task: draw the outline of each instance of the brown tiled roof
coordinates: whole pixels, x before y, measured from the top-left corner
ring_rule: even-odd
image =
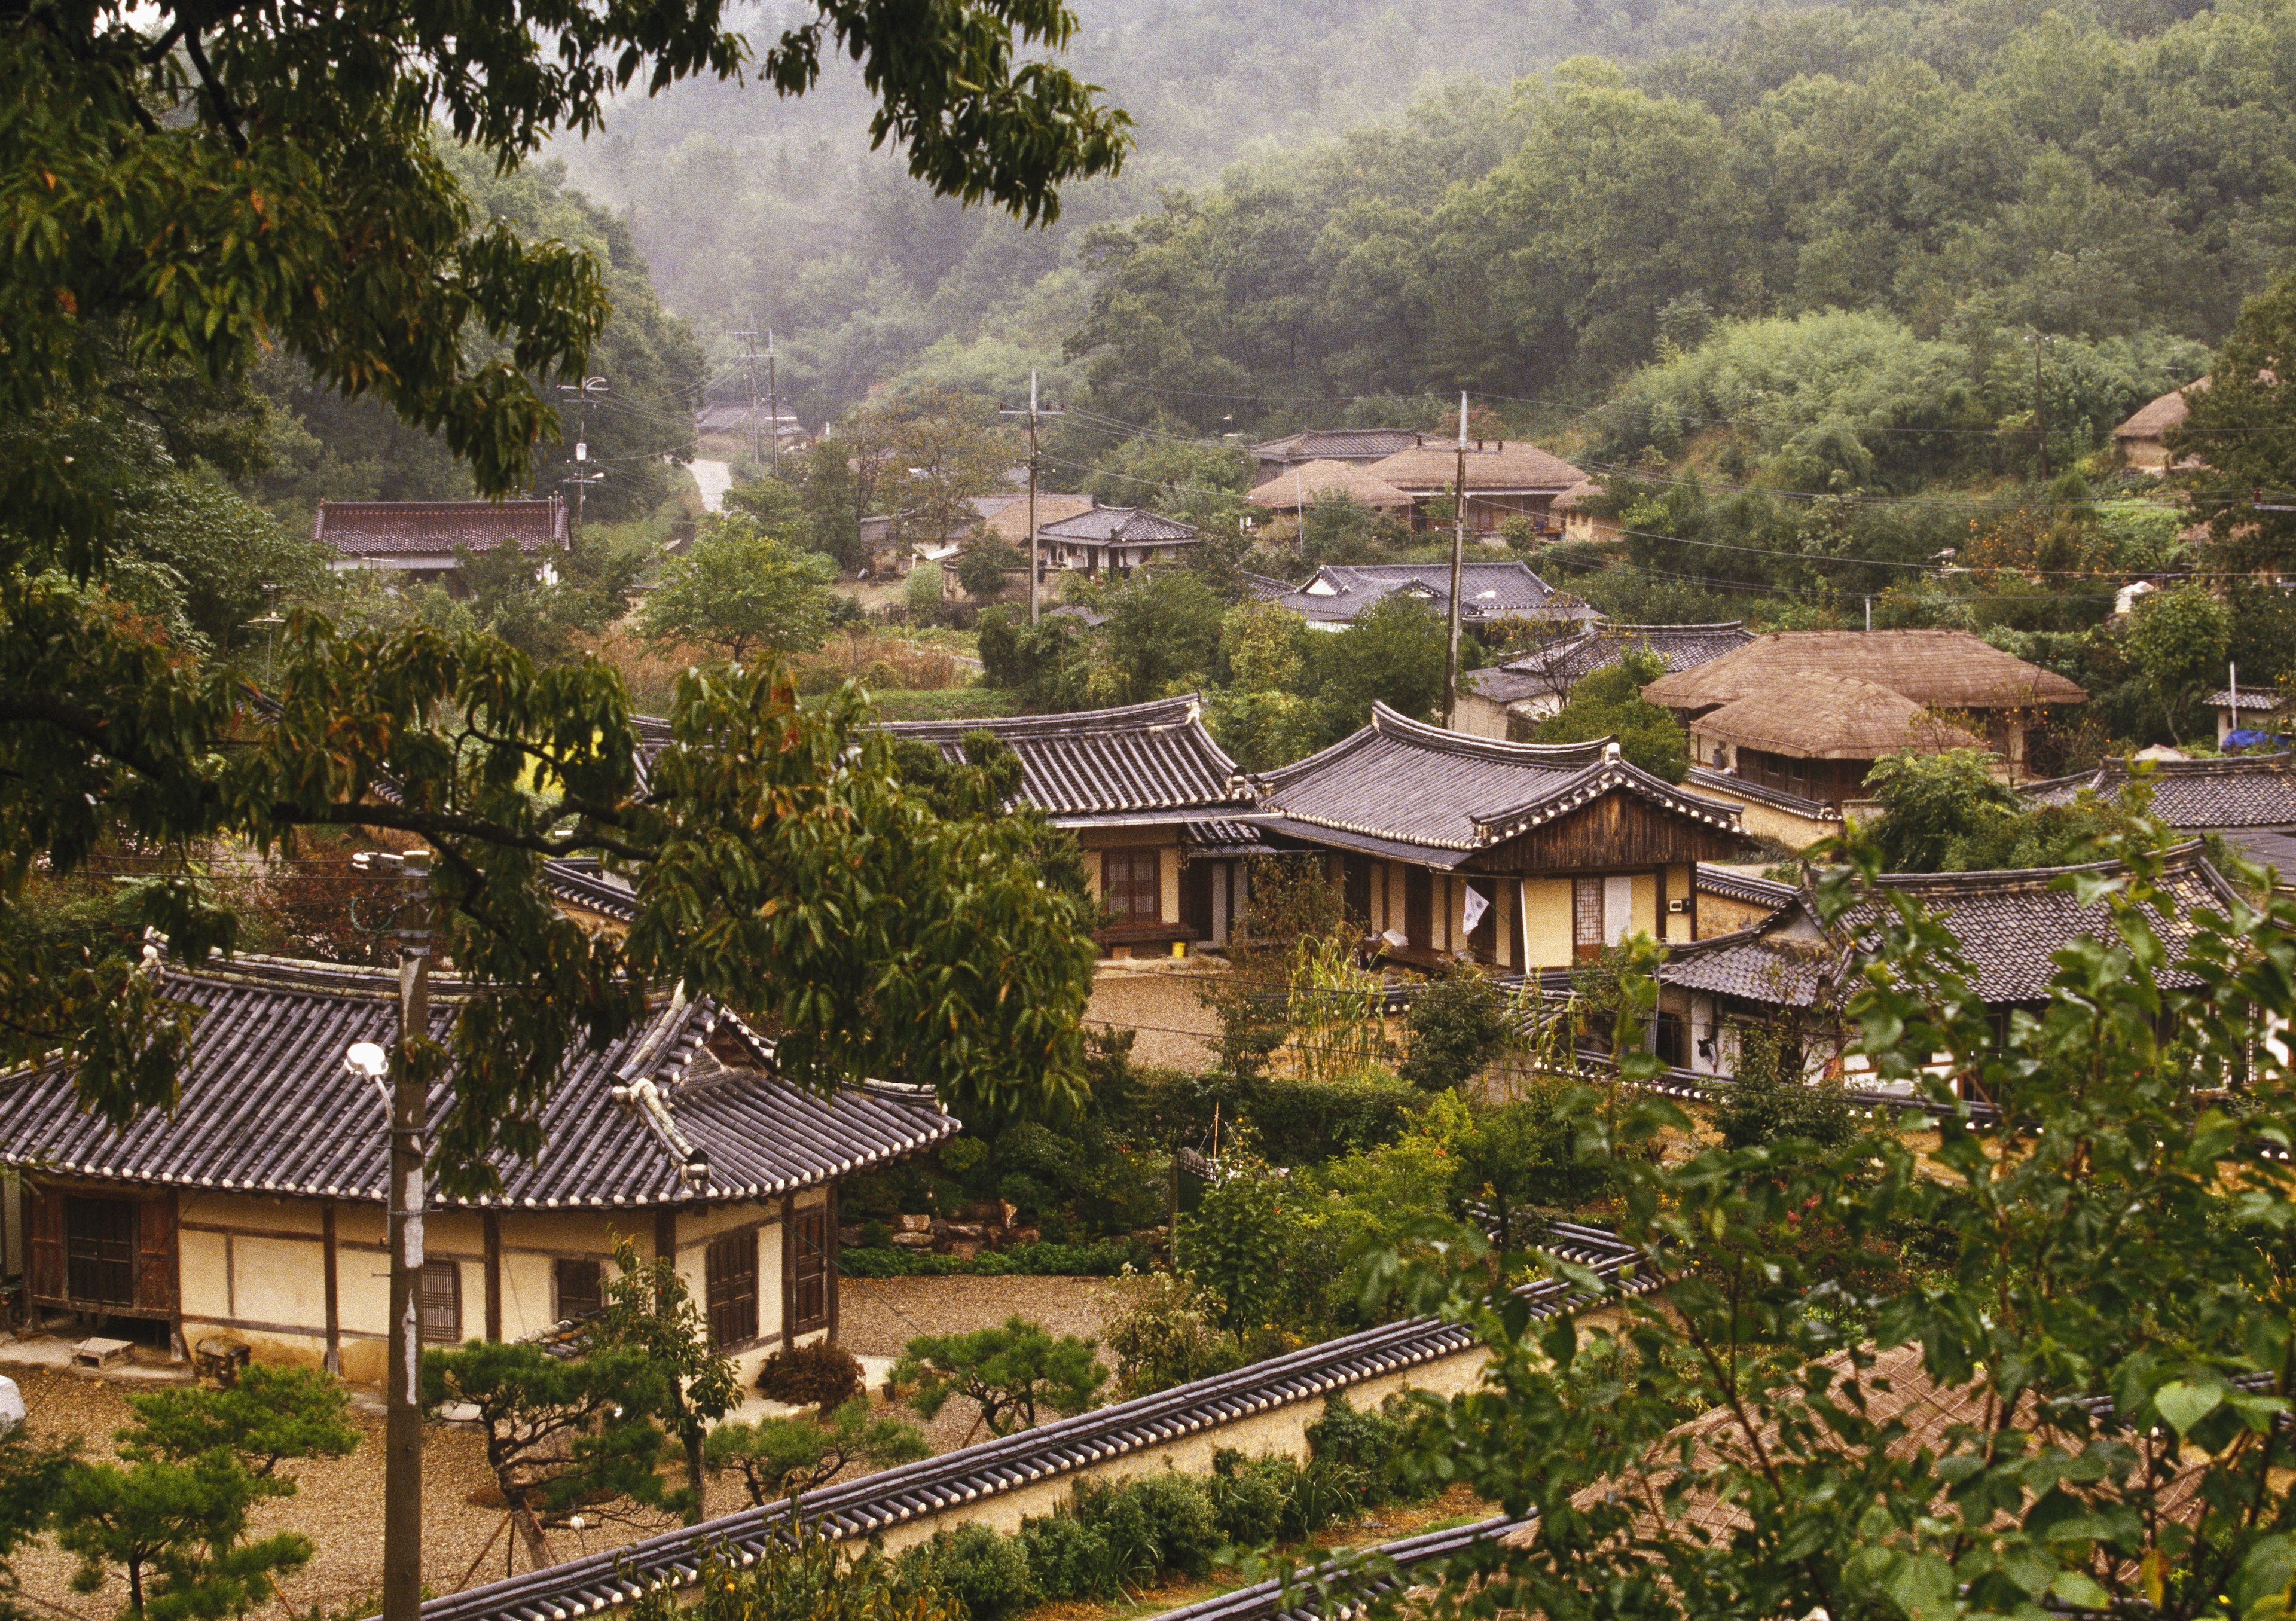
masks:
[[[525,553],[564,546],[567,537],[566,511],[562,500],[555,496],[540,500],[430,502],[322,502],[314,520],[313,538],[345,557],[430,555],[447,559],[457,548],[481,553],[511,543]]]
[[[1766,688],[1723,705],[1693,722],[1697,734],[1771,753],[1801,758],[1871,760],[1908,750],[1923,753],[1988,747],[1982,739],[1933,716],[1929,710],[1887,688],[1821,670],[1781,671]]]
[[[1277,473],[1253,489],[1247,498],[1253,504],[1282,512],[1293,512],[1303,495],[1311,507],[1316,501],[1341,494],[1374,510],[1398,510],[1409,507],[1414,497],[1357,463],[1321,458]]]
[[[1559,494],[1586,480],[1585,471],[1538,447],[1523,441],[1490,440],[1468,444],[1465,458],[1466,487],[1469,492],[1550,491]],[[1450,489],[1458,475],[1457,441],[1431,438],[1372,464],[1369,470],[1382,480],[1404,490],[1423,494]]]
[[[396,977],[382,971],[245,958],[224,969],[162,968],[167,993],[199,1012],[175,1110],[148,1110],[122,1133],[79,1108],[70,1071],[59,1063],[0,1077],[0,1117],[8,1120],[0,1161],[123,1182],[381,1201],[384,1198],[387,1154],[383,1107],[376,1084],[348,1073],[343,1054],[353,1042],[392,1040],[397,1017]],[[504,1191],[495,1199],[443,1201],[521,1208],[605,1208],[768,1196],[888,1161],[953,1134],[961,1124],[910,1090],[851,1087],[824,1100],[759,1068],[725,1068],[703,1046],[721,1016],[710,1003],[655,1003],[650,1019],[602,1052],[577,1048],[541,1116],[544,1147],[537,1160],[497,1159]],[[462,1000],[456,981],[433,980],[432,1029],[443,1041]],[[611,1095],[619,1084],[652,1080],[667,1110],[661,1116]],[[729,1024],[756,1061],[769,1064],[771,1046]],[[432,1100],[434,1116],[448,1099],[451,1077]]]
[[[2114,430],[2115,439],[2160,439],[2170,429],[2184,422],[2189,414],[2186,391],[2205,389],[2210,381],[2205,375],[2182,389],[2166,393],[2147,403]]]
[[[2266,827],[2296,828],[2296,762],[2285,752],[2218,758],[2149,761],[2143,778],[2152,789],[2150,815],[2168,826],[2188,831]],[[2094,772],[2028,785],[2024,792],[2038,804],[2070,805],[2084,791],[2115,798],[2138,776],[2128,759],[2114,757]]]
[[[1870,632],[1831,631],[1769,633],[1700,666],[1668,675],[1644,689],[1649,701],[1677,710],[1700,711],[1768,690],[1784,672],[1815,668],[1882,686],[1931,708],[2008,708],[2086,701],[2084,690],[2060,675],[2011,656],[1964,631],[1906,628]]]
[[[1374,429],[1309,429],[1252,446],[1252,454],[1258,458],[1270,460],[1324,459],[1358,462],[1381,459],[1413,445],[1420,434],[1410,429],[1377,428]]]
[[[1513,744],[1429,726],[1375,703],[1370,725],[1317,755],[1258,777],[1265,825],[1313,841],[1386,851],[1431,865],[1453,865],[1484,847],[1512,839],[1612,791],[1625,791],[1680,815],[1734,833],[1739,828],[1739,807],[1685,791],[1621,758],[1606,741],[1562,745]]]
[[[1655,654],[1669,672],[1694,667],[1756,639],[1740,621],[1693,625],[1663,626],[1607,624],[1584,629],[1548,643],[1500,666],[1473,673],[1469,682],[1482,696],[1501,703],[1547,693],[1564,693],[1595,670],[1618,663],[1630,647]]]
[[[1060,715],[891,724],[882,728],[891,735],[937,745],[949,760],[962,759],[962,738],[977,729],[992,732],[1020,757],[1023,798],[1059,825],[1072,826],[1194,819],[1213,820],[1250,809],[1253,797],[1241,770],[1203,727],[1200,698],[1193,694],[1121,708]]]

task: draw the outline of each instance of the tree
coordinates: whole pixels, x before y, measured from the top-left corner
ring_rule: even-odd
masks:
[[[1165,696],[1186,684],[1204,684],[1211,672],[1221,634],[1224,604],[1202,578],[1186,569],[1155,569],[1138,572],[1102,591],[1093,602],[1108,618],[1099,632],[1102,665],[1095,673],[1095,696],[1110,704],[1140,702]]]
[[[1056,1339],[1038,1325],[1015,1314],[999,1326],[970,1332],[912,1338],[889,1378],[889,1384],[906,1392],[906,1401],[930,1421],[955,1395],[969,1397],[980,1408],[979,1422],[998,1437],[1039,1423],[1039,1411],[1070,1416],[1089,1409],[1109,1373],[1094,1357],[1095,1343],[1069,1334]]]
[[[2227,680],[2226,659],[2232,634],[2232,620],[2224,604],[2200,584],[2187,584],[2146,597],[2136,608],[2129,631],[2130,651],[2163,703],[2174,734],[2181,741],[2183,727],[2200,697]]]
[[[136,1461],[150,1457],[185,1462],[222,1448],[235,1456],[257,1479],[272,1480],[281,1463],[292,1459],[345,1457],[357,1448],[360,1436],[348,1419],[348,1394],[337,1379],[318,1371],[252,1363],[228,1389],[184,1388],[139,1394],[129,1398],[138,1423],[120,1435],[122,1455]],[[286,1495],[294,1493],[292,1481],[283,1481]]]
[[[1677,1105],[1649,1097],[1596,1122],[1595,1147],[1621,1180],[1620,1236],[1665,1256],[1664,1298],[1601,1296],[1538,1322],[1493,1293],[1488,1255],[1423,1278],[1414,1303],[1465,1313],[1495,1350],[1484,1388],[1425,1412],[1414,1452],[1431,1479],[1465,1484],[1537,1527],[1450,1562],[1434,1612],[1757,1617],[1802,1613],[2011,1617],[2052,1602],[2098,1612],[2140,1607],[2167,1621],[2280,1615],[2296,1568],[2296,1509],[2275,1486],[2292,1345],[2284,1293],[2293,1175],[2276,1149],[2296,1115],[2290,1066],[2255,1038],[2295,1014],[2288,901],[2197,913],[2189,946],[2159,938],[2161,864],[2132,847],[2127,876],[2059,880],[2100,911],[2096,932],[2061,950],[2045,1009],[1994,1020],[1951,931],[1881,882],[1882,852],[1860,843],[1827,871],[1817,905],[1829,921],[1860,906],[1865,945],[1847,1011],[1881,1082],[1911,1087],[1941,1112],[1873,1117],[1835,1149],[1807,1142],[1658,1155],[1658,1138],[1691,1124]],[[1854,1242],[1893,1243],[1918,1230],[1926,1265],[1858,1288],[1800,1236],[1814,1212]],[[1615,1042],[1628,1079],[1656,1074],[1628,1014]],[[1929,1390],[1956,1420],[1908,1432]],[[1732,1530],[1717,1537],[1703,1515],[1727,1502]],[[2000,1127],[1972,1118],[1977,1098],[2001,1110]],[[1631,966],[1647,1006],[1650,951]]]
[[[811,549],[833,558],[846,572],[857,572],[871,562],[860,542],[859,520],[863,514],[858,483],[849,446],[844,441],[824,437],[800,455],[796,472],[804,521],[803,542]]]
[[[1999,820],[2016,816],[2024,806],[2016,793],[1992,774],[1992,756],[1977,749],[1956,749],[1925,755],[1905,752],[1877,762],[1866,785],[1882,812],[1876,839],[1892,870],[1921,872],[1943,871],[1956,844],[1984,836]]]
[[[886,438],[895,472],[881,498],[896,512],[895,532],[904,543],[919,542],[936,545],[965,535],[980,520],[972,503],[978,497],[1010,490],[1006,476],[1016,453],[988,401],[945,390],[932,390],[904,403],[893,414]]]
[[[1521,1087],[1509,1102],[1477,1108],[1449,1104],[1439,1141],[1455,1164],[1450,1191],[1456,1208],[1481,1205],[1488,1230],[1502,1248],[1536,1240],[1537,1231],[1525,1219],[1541,1211],[1570,1212],[1582,1208],[1611,1187],[1610,1170],[1586,1117],[1590,1101],[1584,1090],[1538,1078]]]
[[[57,1494],[75,1458],[78,1442],[56,1443],[36,1441],[26,1428],[20,1425],[0,1431],[0,1619],[20,1621],[28,1613],[18,1609],[12,1601],[18,1586],[11,1561],[17,1550],[42,1533],[53,1519]]]
[[[914,1424],[889,1416],[872,1418],[866,1397],[857,1397],[815,1418],[768,1418],[757,1422],[722,1424],[709,1432],[706,1462],[711,1473],[740,1472],[753,1507],[814,1490],[854,1463],[881,1469],[929,1456],[931,1451],[922,1431]]]
[[[1019,548],[990,531],[978,530],[965,541],[957,562],[956,573],[961,586],[972,598],[986,600],[1003,594],[1007,588],[1007,571],[1021,570],[1025,580],[1026,561]]]
[[[584,1347],[578,1355],[561,1355],[535,1344],[472,1340],[461,1347],[426,1349],[422,1370],[422,1403],[427,1413],[454,1404],[475,1408],[490,1470],[536,1569],[558,1560],[546,1531],[579,1508],[586,1514],[615,1518],[642,1508],[676,1511],[686,1506],[662,1472],[676,1457],[670,1378],[644,1349],[620,1344]]]
[[[2296,546],[2296,514],[2257,508],[2256,492],[2264,490],[2266,508],[2286,504],[2296,479],[2296,412],[2292,412],[2287,372],[2296,350],[2296,273],[2282,273],[2262,291],[2244,302],[2205,380],[2184,391],[2189,414],[2166,436],[2171,460],[2194,459],[2200,465],[2184,476],[2197,510],[2209,523],[2210,551],[2222,566],[2240,573],[2283,563]]]
[[[661,647],[699,644],[737,664],[754,652],[811,651],[818,648],[828,634],[831,619],[829,586],[836,577],[832,561],[765,535],[750,519],[722,519],[697,536],[687,556],[670,560],[657,587],[648,594],[638,618],[642,634]]]
[[[617,1275],[606,1282],[603,1311],[583,1332],[584,1351],[633,1351],[644,1358],[659,1385],[663,1424],[685,1460],[686,1482],[683,1495],[663,1495],[661,1502],[682,1513],[687,1524],[699,1524],[703,1510],[704,1437],[739,1400],[738,1377],[733,1362],[711,1347],[707,1321],[671,1257],[641,1259],[632,1239],[621,1237],[614,1248]]]
[[[1617,739],[1622,757],[1669,782],[1683,782],[1690,764],[1684,730],[1669,713],[1641,698],[1641,689],[1665,673],[1663,661],[1644,649],[1628,649],[1618,662],[1589,674],[1574,687],[1562,708],[1539,725],[1535,740],[1540,742],[1567,743],[1608,737]]]
[[[1499,993],[1488,976],[1474,964],[1463,964],[1426,986],[1406,1012],[1407,1047],[1398,1074],[1413,1085],[1429,1092],[1449,1091],[1469,1084],[1505,1046],[1513,1035]]]
[[[1223,1154],[1196,1209],[1176,1221],[1175,1242],[1184,1257],[1187,1275],[1204,1289],[1214,1304],[1216,1325],[1242,1340],[1267,1320],[1264,1303],[1274,1280],[1282,1274],[1292,1224],[1284,1180],[1249,1150],[1231,1150]]]
[[[1335,741],[1369,722],[1373,702],[1379,701],[1414,719],[1431,719],[1443,700],[1447,634],[1444,618],[1423,601],[1395,594],[1366,610],[1344,632],[1314,636],[1307,644],[1306,690],[1317,697],[1324,716],[1319,746]],[[1472,662],[1473,643],[1462,638],[1462,669]]]

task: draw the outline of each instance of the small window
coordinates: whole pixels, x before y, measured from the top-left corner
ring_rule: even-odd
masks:
[[[559,1321],[574,1321],[599,1312],[603,1307],[602,1264],[595,1259],[558,1259],[554,1264],[554,1282],[556,1297],[556,1315]]]
[[[750,1229],[709,1240],[705,1252],[707,1311],[711,1344],[719,1347],[745,1344],[758,1338],[758,1238],[756,1230]]]
[[[455,1260],[425,1260],[420,1280],[421,1336],[424,1343],[451,1345],[459,1344],[463,1340],[461,1268]]]
[[[829,1289],[833,1287],[833,1270],[828,1246],[827,1209],[822,1205],[793,1213],[794,1259],[789,1332],[794,1335],[829,1326]]]
[[[1160,853],[1156,847],[1106,850],[1103,859],[1103,899],[1106,909],[1117,923],[1154,923],[1161,920]]]

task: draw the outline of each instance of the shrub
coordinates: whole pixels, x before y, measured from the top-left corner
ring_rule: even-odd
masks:
[[[767,1398],[795,1405],[817,1407],[825,1412],[836,1411],[862,1392],[862,1368],[857,1358],[836,1345],[823,1341],[771,1354],[760,1368],[756,1388]]]
[[[901,1554],[895,1567],[903,1586],[944,1592],[960,1604],[968,1621],[1004,1621],[1026,1607],[1030,1598],[1030,1568],[1020,1540],[1004,1536],[986,1525],[973,1523],[954,1531],[936,1532],[929,1543],[916,1544]]]
[[[1111,1276],[1120,1273],[1127,1265],[1147,1265],[1153,1259],[1144,1246],[1116,1239],[1092,1244],[1074,1245],[1044,1242],[984,1253],[968,1261],[953,1256],[914,1253],[893,1248],[846,1249],[840,1254],[839,1269],[843,1276],[873,1278],[957,1275],[996,1276],[1010,1275]]]
[[[1025,1556],[1034,1592],[1045,1601],[1114,1598],[1120,1590],[1105,1537],[1095,1528],[1083,1525],[1064,1503],[1051,1516],[1024,1520],[1018,1540]]]
[[[1328,1396],[1324,1417],[1305,1432],[1314,1457],[1308,1474],[1317,1467],[1353,1470],[1360,1478],[1357,1499],[1363,1504],[1374,1504],[1422,1494],[1404,1479],[1400,1466],[1406,1451],[1404,1424],[1390,1413],[1357,1410],[1341,1392]]]
[[[1720,1092],[1713,1106],[1714,1122],[1728,1149],[1765,1146],[1784,1139],[1806,1139],[1824,1149],[1847,1143],[1857,1129],[1851,1109],[1838,1083],[1812,1083],[1800,1073],[1799,1045],[1782,1032],[1749,1026],[1739,1031],[1739,1056],[1732,1083]]]
[[[1477,966],[1464,965],[1430,985],[1411,1006],[1406,1020],[1409,1037],[1406,1055],[1399,1068],[1401,1078],[1424,1092],[1457,1089],[1470,1082],[1505,1048],[1511,1034],[1499,993],[1490,978]]]
[[[1104,1343],[1116,1362],[1115,1380],[1119,1400],[1147,1395],[1242,1366],[1242,1348],[1213,1326],[1218,1306],[1190,1280],[1157,1273],[1130,1279],[1121,1287],[1125,1309],[1105,1324]]]
[[[1291,1459],[1272,1454],[1250,1461],[1234,1449],[1224,1448],[1216,1453],[1207,1486],[1216,1527],[1226,1543],[1240,1547],[1257,1547],[1272,1542],[1283,1532],[1290,1515],[1300,1468]]]
[[[1143,1510],[1161,1571],[1199,1578],[1210,1572],[1213,1554],[1220,1542],[1210,1494],[1194,1478],[1169,1470],[1128,1482],[1128,1494]]]
[[[1321,1082],[1272,1077],[1252,1090],[1248,1105],[1251,1122],[1260,1131],[1260,1147],[1271,1160],[1289,1166],[1317,1163],[1341,1154],[1369,1150],[1397,1140],[1408,1127],[1425,1100],[1418,1092],[1375,1068],[1347,1080]]]

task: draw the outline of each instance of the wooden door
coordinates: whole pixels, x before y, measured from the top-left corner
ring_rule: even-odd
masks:
[[[1434,943],[1431,874],[1424,868],[1413,865],[1406,868],[1405,899],[1405,929],[1407,944],[1414,947],[1431,948]]]
[[[26,1198],[29,1288],[32,1298],[61,1305],[65,1298],[63,1194],[58,1190],[28,1185]]]
[[[1370,857],[1349,853],[1342,857],[1343,903],[1348,921],[1359,929],[1367,929],[1371,921],[1372,864]]]
[[[1180,921],[1194,931],[1198,940],[1208,941],[1214,937],[1213,886],[1219,871],[1211,861],[1199,859],[1185,863],[1180,872]]]
[[[137,1309],[158,1314],[173,1314],[176,1305],[176,1223],[172,1198],[164,1196],[140,1200],[138,1215],[135,1293]]]
[[[68,1196],[63,1199],[64,1267],[65,1294],[75,1302],[133,1311],[137,1304],[139,1215],[136,1200]]]
[[[791,1300],[791,1320],[785,1330],[792,1336],[827,1327],[830,1322],[829,1296],[832,1286],[827,1207],[816,1206],[795,1211],[793,1222],[793,1260]]]

